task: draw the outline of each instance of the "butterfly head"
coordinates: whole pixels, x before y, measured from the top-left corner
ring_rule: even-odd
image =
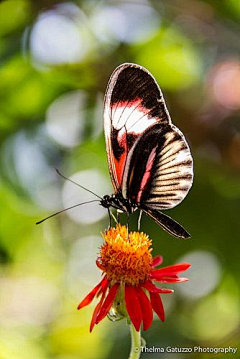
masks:
[[[104,207],[105,208],[110,208],[112,206],[111,203],[111,196],[107,195],[104,195],[101,200],[100,203],[100,205]]]

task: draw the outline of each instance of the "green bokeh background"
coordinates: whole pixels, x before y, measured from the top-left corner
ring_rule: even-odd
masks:
[[[127,358],[130,346],[130,339],[127,324],[123,321],[113,323],[106,319],[89,334],[89,325],[94,305],[77,312],[76,306],[100,278],[94,263],[101,241],[100,232],[109,225],[107,215],[92,223],[81,223],[66,213],[35,227],[35,222],[64,207],[63,188],[66,184],[55,172],[56,166],[68,177],[88,169],[89,183],[94,182],[94,174],[99,173],[105,186],[110,186],[102,124],[102,101],[108,80],[115,67],[124,62],[134,62],[144,66],[152,72],[161,86],[173,121],[184,133],[190,145],[194,160],[194,185],[184,202],[168,212],[192,234],[192,239],[184,241],[176,239],[163,231],[151,220],[144,216],[141,227],[153,240],[155,254],[162,254],[166,265],[185,260],[191,261],[190,283],[173,285],[176,293],[163,297],[166,308],[166,322],[162,323],[156,319],[150,329],[143,335],[149,347],[239,347],[240,227],[239,215],[240,205],[240,4],[238,0],[206,1],[195,0],[133,1],[49,1],[9,0],[0,2],[0,166],[0,359],[78,359]],[[189,354],[170,354],[144,353],[143,358],[211,358],[215,355],[197,352]],[[72,205],[81,200],[82,190],[71,185],[66,191]],[[135,230],[137,218],[134,214],[131,219],[131,227]],[[89,208],[93,215],[99,204],[91,204]],[[72,116],[80,121],[68,125]],[[218,354],[230,359],[232,354]],[[79,198],[70,192],[79,192]],[[233,357],[240,358],[239,352]]]

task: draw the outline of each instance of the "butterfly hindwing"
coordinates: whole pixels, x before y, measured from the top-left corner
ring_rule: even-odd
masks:
[[[170,217],[165,214],[153,209],[145,208],[147,209],[142,208],[143,211],[149,216],[154,219],[155,222],[165,230],[169,233],[175,236],[175,237],[182,238],[186,239],[191,237],[190,235],[178,222],[174,220]]]
[[[156,123],[169,124],[170,120],[161,91],[155,80],[149,72],[140,66],[133,64],[123,64],[116,69],[111,76],[105,96],[104,113],[104,126],[109,168],[110,173],[115,192],[118,192],[122,186],[124,170],[129,152],[139,136],[151,126]]]
[[[129,153],[124,175],[123,188],[123,195],[128,198],[140,208],[144,207],[149,209],[162,210],[172,208],[178,204],[184,199],[192,185],[193,174],[192,167],[192,159],[189,148],[181,132],[174,125],[162,125],[159,123],[154,125],[143,133]]]

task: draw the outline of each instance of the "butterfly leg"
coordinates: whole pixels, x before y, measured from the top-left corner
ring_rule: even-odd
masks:
[[[116,218],[112,212],[110,210],[110,213],[112,217],[116,224],[117,223],[118,223]]]
[[[112,225],[112,220],[111,213],[109,208],[107,208],[109,217],[109,225],[108,229],[110,229]]]
[[[127,216],[127,222],[126,225],[128,231],[129,228],[129,212],[126,212]]]
[[[141,209],[139,214],[138,221],[138,233],[140,231],[141,221],[143,211]]]

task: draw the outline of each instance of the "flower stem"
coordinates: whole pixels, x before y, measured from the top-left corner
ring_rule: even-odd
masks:
[[[132,323],[130,323],[131,341],[131,349],[129,357],[129,359],[136,359],[140,358],[141,352],[141,330],[137,331]]]

